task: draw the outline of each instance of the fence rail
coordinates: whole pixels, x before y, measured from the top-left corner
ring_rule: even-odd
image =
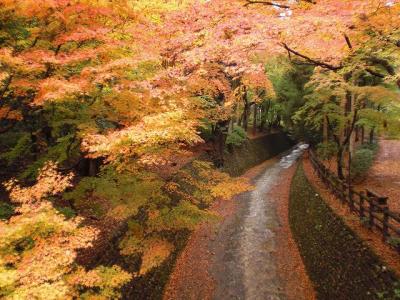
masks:
[[[383,241],[390,245],[400,253],[400,214],[390,210],[387,205],[388,197],[383,197],[369,190],[363,191],[357,191],[345,181],[341,180],[320,161],[312,150],[310,150],[310,160],[318,175],[328,188],[334,194],[340,199],[342,203],[348,205],[350,211],[358,215],[360,222],[371,230],[377,230],[382,236]]]

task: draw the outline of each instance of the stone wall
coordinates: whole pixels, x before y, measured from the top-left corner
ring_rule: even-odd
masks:
[[[224,159],[224,165],[223,170],[233,176],[238,176],[244,173],[248,169],[269,159],[287,150],[295,144],[283,131],[278,133],[274,133],[254,139],[248,140],[241,146],[228,149]]]

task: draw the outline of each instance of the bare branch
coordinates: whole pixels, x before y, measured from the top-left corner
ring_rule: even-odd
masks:
[[[245,5],[246,7],[252,4],[260,4],[274,6],[281,8],[285,8],[289,9],[290,7],[291,6],[276,3],[269,1],[263,1],[251,0],[247,0]]]
[[[380,78],[385,78],[385,75],[384,75],[380,73],[376,72],[369,68],[366,68],[365,70],[372,75],[373,75]]]
[[[347,44],[348,47],[350,47],[348,48],[352,50],[353,48],[352,44],[351,43],[350,39],[347,34],[343,33],[343,35]]]
[[[281,8],[288,9],[292,8],[292,7],[288,5],[282,4],[277,3],[278,0],[276,1],[271,1],[253,0],[246,0],[246,2],[245,6],[248,6],[252,4],[261,4],[266,5],[273,6]],[[312,4],[316,4],[316,1],[312,0],[301,0],[303,1]]]
[[[320,66],[327,69],[334,71],[336,71],[343,68],[343,66],[334,66],[327,63],[323,62],[313,59],[294,50],[289,47],[286,43],[282,43],[281,45],[289,52],[295,55],[304,59],[313,65]]]

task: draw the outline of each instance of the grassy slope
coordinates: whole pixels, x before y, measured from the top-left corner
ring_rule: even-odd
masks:
[[[292,231],[299,248],[308,273],[316,288],[317,298],[325,300],[334,299],[400,299],[394,296],[397,280],[392,272],[387,269],[373,252],[366,247],[363,243],[328,206],[325,202],[315,191],[306,178],[301,163],[292,182],[289,209],[289,218]]]

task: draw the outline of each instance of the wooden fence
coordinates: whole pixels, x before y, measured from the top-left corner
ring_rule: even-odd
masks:
[[[310,149],[310,160],[318,175],[329,189],[333,193],[340,199],[342,203],[348,205],[350,211],[358,215],[361,223],[371,230],[375,230],[381,234],[383,240],[394,248],[400,253],[400,214],[390,210],[387,205],[388,197],[383,197],[369,190],[364,191],[357,191],[345,181],[341,180],[322,163],[316,156],[314,152]]]

